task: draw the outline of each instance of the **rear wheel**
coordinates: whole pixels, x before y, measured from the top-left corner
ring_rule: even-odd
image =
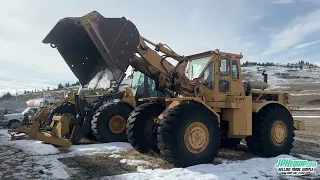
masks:
[[[133,109],[133,108],[126,103],[124,102],[119,102],[115,103],[108,103],[102,106],[98,109],[93,117],[93,119],[91,122],[91,128],[95,137],[98,141],[102,143],[111,142],[120,142],[127,141],[125,128],[126,126],[126,121],[130,114]]]
[[[207,163],[211,162],[217,155],[219,147],[219,138],[220,140],[219,132],[218,121],[216,116],[202,105],[197,103],[190,104],[182,104],[175,107],[166,114],[158,129],[158,146],[162,155],[177,166],[182,167],[191,166],[191,165]]]
[[[273,157],[277,156],[281,154],[289,154],[293,147],[294,137],[294,122],[292,117],[289,111],[287,111],[284,107],[278,106],[270,106],[263,109],[257,114],[254,116],[253,123],[253,135],[246,138],[248,148],[254,153],[261,156],[266,157]]]
[[[157,146],[157,130],[158,124],[155,123],[154,120],[157,117],[164,111],[165,107],[161,104],[152,102],[148,102],[141,105],[136,108],[130,115],[127,122],[126,128],[127,128],[126,132],[128,140],[130,143],[135,149],[136,150],[141,153],[154,152],[159,152],[159,150]]]

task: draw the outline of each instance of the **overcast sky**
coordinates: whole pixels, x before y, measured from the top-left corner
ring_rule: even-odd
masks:
[[[122,1],[116,0],[97,0],[93,1],[85,0],[57,0],[53,1],[41,0],[1,0],[0,5],[1,9],[0,14],[0,93],[17,89],[30,88],[30,89],[52,87],[61,82],[73,82],[77,80],[57,51],[42,43],[44,38],[59,19],[71,16],[82,16],[94,10],[99,12],[106,17],[125,17],[135,23],[141,35],[155,42],[161,42],[167,44],[179,53],[185,55],[210,50],[218,49],[234,53],[244,53],[244,61],[255,61],[290,62],[302,60],[317,63],[320,53],[319,49],[320,45],[320,0],[205,0],[201,1],[175,0],[150,1],[144,0],[126,0]]]

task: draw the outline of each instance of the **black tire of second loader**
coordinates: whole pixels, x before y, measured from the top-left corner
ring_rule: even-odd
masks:
[[[119,101],[121,102],[109,102],[103,105],[96,110],[95,114],[91,122],[91,128],[95,137],[100,143],[115,142],[127,142],[126,131],[126,122],[130,114],[133,109],[133,107],[128,104],[129,103]]]
[[[166,108],[161,104],[153,102],[149,102],[141,105],[134,109],[131,113],[129,117],[127,122],[126,129],[127,138],[129,142],[138,152],[143,153],[149,153],[147,152],[156,153],[160,152],[157,146],[157,132],[158,124],[154,123],[154,119]]]

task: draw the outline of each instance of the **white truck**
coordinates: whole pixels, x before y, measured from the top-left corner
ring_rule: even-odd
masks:
[[[38,98],[40,99],[33,99],[29,100],[26,102],[27,106],[27,108],[23,111],[21,113],[17,113],[9,114],[4,115],[4,119],[0,121],[0,124],[3,125],[8,126],[6,127],[10,128],[14,127],[22,123],[24,119],[28,117],[30,115],[35,115],[42,107],[47,106],[53,103],[53,101],[51,100],[45,100],[42,98]]]

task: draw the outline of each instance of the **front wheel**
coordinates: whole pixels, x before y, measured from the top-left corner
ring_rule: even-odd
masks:
[[[192,166],[192,165],[208,163],[214,160],[218,152],[220,136],[219,135],[218,119],[211,111],[201,104],[197,103],[193,103],[189,104],[181,104],[171,109],[165,116],[158,129],[158,146],[162,155],[176,166],[181,167]]]

